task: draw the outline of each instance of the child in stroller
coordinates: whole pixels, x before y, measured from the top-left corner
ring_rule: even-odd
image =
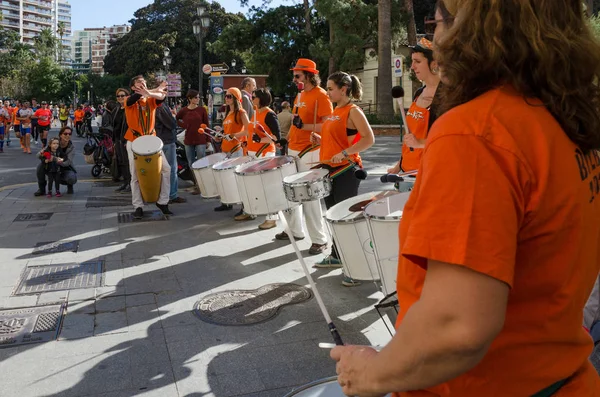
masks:
[[[89,163],[94,164],[91,171],[92,175],[97,178],[101,176],[102,172],[110,174],[110,168],[112,163],[112,159],[114,155],[114,144],[112,138],[109,133],[101,130],[101,132],[89,134],[87,142],[83,149],[86,160]]]

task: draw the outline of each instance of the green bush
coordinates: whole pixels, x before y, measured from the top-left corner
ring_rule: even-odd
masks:
[[[395,125],[393,126],[399,125],[402,123],[401,116],[397,115],[391,118],[387,118],[381,119],[376,114],[372,113],[374,114],[366,114],[366,117],[370,125]]]

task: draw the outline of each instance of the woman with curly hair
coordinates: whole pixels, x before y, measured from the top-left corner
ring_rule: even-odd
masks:
[[[393,340],[380,352],[366,347],[351,346],[337,347],[330,353],[337,362],[338,381],[347,395],[378,396],[392,391],[404,396],[600,396],[600,379],[588,358],[593,348],[592,340],[582,326],[583,310],[600,268],[600,46],[586,24],[581,0],[443,0],[453,19],[452,28],[444,29],[444,20],[438,10],[434,49],[444,84],[442,91],[441,112],[428,137],[414,190],[405,206],[399,232],[400,244],[397,284],[400,311]]]

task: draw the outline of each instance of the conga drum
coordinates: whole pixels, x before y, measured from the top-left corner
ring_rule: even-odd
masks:
[[[380,278],[368,229],[364,215],[364,208],[372,202],[397,193],[393,191],[379,191],[362,194],[345,200],[331,207],[325,214],[325,219],[329,230],[335,242],[341,260],[345,275],[357,280],[379,280]]]
[[[142,197],[145,202],[150,203],[157,202],[160,194],[162,159],[161,153],[163,146],[162,140],[156,136],[150,135],[145,135],[133,140],[131,148],[133,153],[134,163]]]
[[[212,166],[217,163],[223,161],[226,157],[226,153],[219,152],[202,158],[196,161],[191,165],[202,196],[204,198],[213,198],[219,196],[217,185],[214,174],[212,170]]]
[[[381,280],[382,287],[382,291],[386,296],[396,292],[396,286],[397,270],[399,250],[399,242],[398,231],[404,207],[410,196],[410,192],[398,193],[373,202],[367,205],[364,211],[375,257]]]

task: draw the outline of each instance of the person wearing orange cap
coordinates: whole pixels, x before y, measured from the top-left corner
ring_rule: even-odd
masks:
[[[438,88],[440,84],[440,75],[438,66],[433,56],[433,46],[431,41],[423,37],[412,49],[412,61],[411,68],[417,79],[423,82],[424,86],[417,90],[412,103],[406,115],[407,121],[408,133],[404,136],[400,160],[393,168],[387,169],[388,173],[396,174],[400,172],[414,171],[418,169],[424,149],[425,143],[429,130],[436,119],[436,108],[439,102],[438,93]]]
[[[225,103],[227,107],[226,114],[223,124],[223,132],[225,137],[222,141],[221,148],[222,152],[226,153],[231,157],[241,157],[244,153],[243,145],[246,141],[248,130],[249,120],[247,114],[241,106],[242,98],[242,93],[238,88],[232,87],[227,90],[225,97]],[[232,209],[231,205],[222,203],[219,207],[214,208],[215,211],[223,211]],[[235,220],[241,220],[254,219],[250,216],[242,213],[241,215],[237,215]],[[237,219],[239,217],[243,217],[243,219]]]
[[[316,68],[316,63],[309,59],[300,58],[292,69],[294,82],[301,91],[295,99],[293,112],[294,116],[293,125],[290,129],[288,136],[288,155],[297,157],[298,172],[308,171],[313,165],[310,164],[319,162],[319,145],[311,143],[311,135],[317,125],[322,123],[323,119],[333,113],[333,107],[325,90],[319,86],[321,82],[319,72]],[[302,225],[302,213],[304,213],[307,228],[312,244],[309,250],[309,254],[316,255],[323,253],[327,247],[327,240],[320,201],[306,202],[284,213],[292,233],[297,241],[305,237]],[[284,231],[276,235],[277,240],[289,240],[288,234]]]

